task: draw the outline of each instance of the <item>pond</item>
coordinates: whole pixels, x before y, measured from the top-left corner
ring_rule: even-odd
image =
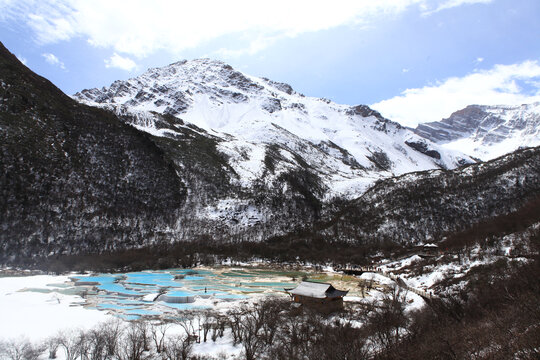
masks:
[[[153,270],[115,274],[72,275],[70,281],[64,284],[50,284],[58,291],[59,285],[65,293],[78,293],[85,298],[84,307],[106,311],[124,319],[133,320],[143,317],[173,318],[181,311],[207,309],[227,309],[255,296],[268,295],[285,295],[285,288],[294,287],[308,272],[273,270],[265,268],[238,267],[218,267],[212,268]],[[32,291],[47,292],[53,289],[28,289]]]

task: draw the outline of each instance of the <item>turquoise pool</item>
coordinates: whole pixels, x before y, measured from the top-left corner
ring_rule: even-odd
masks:
[[[156,316],[171,317],[178,316],[178,312],[199,309],[207,309],[233,302],[246,300],[253,296],[261,296],[268,293],[284,294],[284,288],[293,287],[298,279],[298,272],[273,271],[265,269],[239,268],[224,267],[213,269],[175,269],[156,271],[131,272],[123,274],[103,274],[81,275],[72,276],[73,283],[79,290],[87,287],[86,295],[88,303],[87,307],[94,307],[100,310],[108,311],[126,320],[132,320],[147,316]]]

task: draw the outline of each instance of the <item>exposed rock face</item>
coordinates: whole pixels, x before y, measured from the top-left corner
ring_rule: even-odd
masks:
[[[489,106],[471,105],[452,114],[449,118],[438,121],[418,125],[415,131],[420,136],[442,145],[446,148],[458,148],[472,156],[487,160],[513,151],[521,147],[540,145],[540,103],[522,105],[520,106]]]
[[[436,159],[440,159],[441,157],[440,153],[434,150],[430,150],[425,142],[421,141],[419,142],[415,142],[409,141],[411,142],[406,142],[407,145],[412,148],[426,155]]]
[[[154,120],[157,114],[174,115],[170,119],[173,132],[175,121],[193,125],[219,139],[217,149],[224,154],[230,167],[239,176],[231,182],[251,189],[263,174],[272,175],[264,180],[267,185],[275,182],[279,175],[265,170],[264,154],[268,147],[278,147],[288,154],[280,157],[276,164],[292,169],[308,168],[322,185],[324,198],[336,196],[355,197],[377,178],[414,171],[443,167],[450,168],[474,161],[458,152],[441,150],[438,146],[424,140],[410,131],[387,119],[365,105],[351,106],[336,104],[329,100],[306,97],[294,91],[290,85],[242,74],[223,62],[206,59],[179,62],[160,68],[151,69],[137,78],[114,83],[108,88],[84,90],[74,95],[80,101],[110,109],[121,114],[131,114],[144,122],[134,124],[141,130],[156,134]],[[407,142],[418,143],[423,141],[430,150],[407,146]],[[335,144],[332,150],[323,144]]]
[[[357,105],[347,110],[347,114],[350,115],[358,115],[362,117],[368,117],[373,116],[378,119],[382,121],[390,121],[386,119],[379,113],[379,112],[370,108],[366,105]],[[399,126],[399,124],[395,123],[396,126]]]

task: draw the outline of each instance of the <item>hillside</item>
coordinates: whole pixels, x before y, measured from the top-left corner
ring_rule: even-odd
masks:
[[[147,135],[122,122],[109,112],[77,103],[59,90],[47,80],[31,72],[0,44],[0,190],[2,194],[0,198],[0,262],[18,257],[22,258],[84,251],[97,253],[127,246],[132,247],[167,240],[180,209],[186,198],[186,188],[176,174],[173,164]]]
[[[33,258],[68,256],[105,254],[99,259],[110,266],[133,265],[134,260],[146,267],[190,264],[212,254],[247,259],[259,257],[281,260],[300,259],[318,261],[361,262],[381,249],[393,249],[426,241],[438,241],[456,232],[464,231],[481,222],[514,213],[538,197],[539,172],[538,148],[526,149],[486,163],[472,164],[470,159],[454,152],[448,152],[364,106],[351,107],[300,95],[286,85],[243,75],[223,63],[206,60],[176,63],[162,69],[151,69],[139,78],[114,83],[110,88],[83,91],[76,97],[105,109],[79,104],[27,68],[2,47],[0,126],[1,135],[2,243],[1,262],[31,262]],[[462,162],[470,165],[451,170]],[[275,107],[264,107],[269,100]]]
[[[349,206],[341,217],[324,232],[331,233],[339,228],[338,237],[348,241],[389,243],[409,245],[432,241],[439,242],[447,235],[464,230],[484,220],[515,212],[529,202],[537,199],[540,194],[540,148],[532,148],[518,151],[503,157],[484,163],[466,166],[458,169],[445,171],[441,170],[406,174],[399,177],[382,180]]]

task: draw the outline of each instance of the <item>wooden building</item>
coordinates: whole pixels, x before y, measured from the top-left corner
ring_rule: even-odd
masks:
[[[295,288],[285,289],[290,295],[294,302],[304,305],[314,307],[327,312],[341,309],[343,306],[343,298],[349,291],[336,290],[331,284],[308,281],[303,281]]]

